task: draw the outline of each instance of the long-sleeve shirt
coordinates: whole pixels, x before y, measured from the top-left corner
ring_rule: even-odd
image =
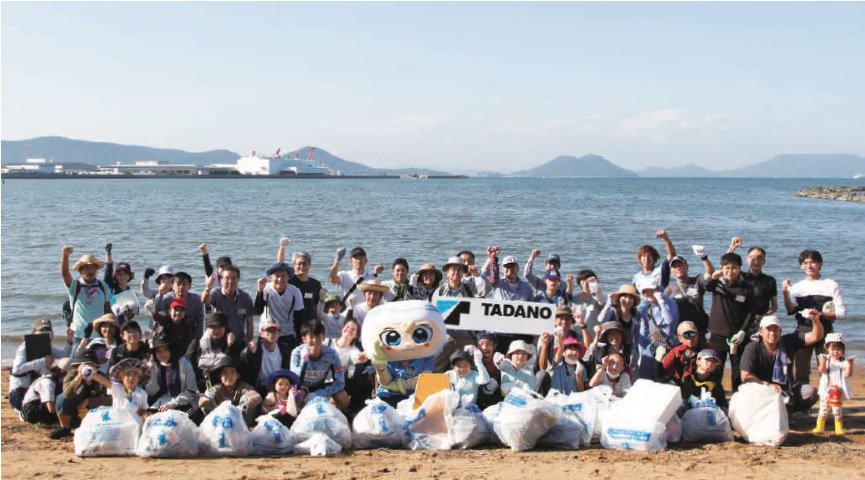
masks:
[[[39,358],[27,361],[26,356],[26,346],[23,342],[16,350],[10,376],[10,391],[20,388],[28,388],[31,384],[32,380],[50,371],[45,364],[45,358]],[[51,349],[55,362],[65,356],[63,350],[52,345]]]
[[[652,339],[652,333],[657,331],[660,337],[659,343],[667,346],[668,349],[678,344],[676,333],[678,321],[678,312],[676,302],[668,297],[663,297],[658,303],[644,302],[639,308],[640,320],[634,336],[634,342],[639,355],[637,378],[656,379],[658,373],[655,358],[655,349],[657,345]]]
[[[308,345],[301,344],[292,351],[290,369],[294,373],[300,378],[302,388],[307,391],[306,402],[316,397],[328,398],[345,389],[344,370],[336,351],[326,345],[322,345],[319,358],[315,359],[310,358]],[[327,378],[332,378],[332,382],[327,383]]]
[[[475,361],[475,366],[478,370],[471,370],[463,377],[459,377],[454,369],[447,372],[451,390],[456,391],[459,397],[459,406],[465,407],[476,402],[478,387],[490,383],[491,377],[481,362]]]
[[[541,278],[533,274],[533,267],[534,259],[530,256],[524,267],[523,275],[527,283],[529,283],[533,288],[539,292],[543,292],[546,288],[545,281]],[[565,296],[567,292],[567,282],[561,281],[559,287],[559,295]]]
[[[151,371],[145,390],[150,399],[151,406],[158,407],[168,403],[173,409],[180,406],[197,406],[198,388],[195,373],[191,363],[184,357],[178,359],[176,370],[170,366],[157,365]],[[179,388],[178,393],[172,394],[170,385],[177,384]],[[165,376],[164,381],[159,378]],[[160,388],[160,381],[164,383]],[[157,398],[152,398],[158,394]]]
[[[812,328],[811,322],[800,314],[803,309],[812,308],[822,311],[823,305],[831,300],[834,304],[836,320],[843,320],[846,315],[846,307],[842,293],[837,283],[833,280],[825,278],[814,280],[805,279],[795,283],[790,290],[790,296],[795,309],[797,324],[797,330],[802,333],[810,332]],[[833,331],[833,322],[826,320],[821,316],[825,334]]]
[[[712,293],[712,304],[709,317],[708,330],[713,335],[727,337],[731,337],[740,330],[746,330],[752,327],[754,313],[753,304],[753,290],[750,284],[746,282],[741,275],[735,282],[728,282],[722,279],[712,280],[706,283],[706,290]]]
[[[509,359],[506,359],[498,366],[501,373],[501,389],[503,395],[507,395],[512,388],[519,387],[531,391],[535,391],[535,377],[533,365],[532,361],[527,361],[522,368],[518,369],[513,365]]]

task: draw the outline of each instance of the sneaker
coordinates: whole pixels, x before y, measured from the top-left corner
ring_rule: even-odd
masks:
[[[21,422],[26,422],[26,420],[24,418],[23,414],[20,410],[16,409],[14,409],[18,417]]]
[[[52,431],[49,436],[50,438],[55,440],[60,439],[67,437],[72,436],[72,432],[69,428],[59,427]]]

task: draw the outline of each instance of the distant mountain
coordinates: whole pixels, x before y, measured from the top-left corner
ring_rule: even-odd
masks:
[[[235,163],[241,155],[228,150],[215,150],[197,153],[192,153],[177,149],[167,149],[70,139],[64,137],[51,136],[22,140],[2,140],[2,152],[0,152],[2,163],[23,163],[29,158],[41,158],[58,163],[84,163],[92,165],[111,165],[117,163],[130,164],[137,161],[150,160],[161,161],[177,164],[193,164],[198,165]],[[348,175],[414,174],[429,175],[447,175],[449,173],[423,168],[379,169],[342,159],[316,147],[313,158],[324,162],[331,168]],[[292,157],[296,151],[299,159],[304,159],[311,147],[307,146],[287,154]]]
[[[559,156],[537,167],[512,173],[511,176],[534,177],[637,177],[635,173],[618,166],[600,156],[589,154],[582,157],[566,156]]]
[[[744,177],[784,177],[829,178],[849,178],[855,175],[865,173],[865,157],[851,154],[786,154],[776,156],[768,160],[736,169],[726,170],[718,172],[721,176]]]
[[[146,160],[164,161],[177,164],[192,164],[201,165],[213,163],[234,163],[239,158],[239,154],[226,150],[215,150],[197,153],[192,153],[177,149],[167,149],[70,139],[63,137],[50,136],[23,140],[2,140],[2,163],[21,163],[30,158],[43,158],[59,163],[86,163],[94,165],[108,165],[120,162],[125,164]]]
[[[680,166],[667,168],[661,167],[650,167],[637,171],[640,177],[715,177],[719,176],[719,172],[704,168],[692,163]]]

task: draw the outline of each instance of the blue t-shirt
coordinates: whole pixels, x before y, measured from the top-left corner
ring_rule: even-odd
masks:
[[[434,357],[431,356],[412,360],[407,363],[402,361],[396,361],[388,362],[387,366],[387,370],[394,381],[398,379],[408,380],[416,377],[423,373],[433,372],[434,362]],[[399,393],[388,390],[379,385],[376,391],[376,396],[384,398],[394,395],[402,395]],[[407,391],[405,395],[411,395],[414,391]]]
[[[84,330],[86,326],[105,314],[104,306],[106,302],[111,302],[111,294],[108,285],[98,279],[91,285],[85,284],[80,278],[72,280],[68,288],[68,296],[70,304],[73,309],[73,317],[71,328],[73,328],[75,337],[84,338]],[[78,291],[77,300],[76,297],[76,291]],[[98,331],[93,333],[98,335]],[[79,290],[79,282],[81,286]]]

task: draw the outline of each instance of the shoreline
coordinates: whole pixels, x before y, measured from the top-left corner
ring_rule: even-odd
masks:
[[[829,200],[865,203],[865,186],[834,186],[826,187],[824,186],[800,189],[796,193],[796,197],[824,199]]]
[[[491,479],[523,480],[545,476],[587,475],[591,478],[629,478],[637,468],[645,479],[665,479],[686,471],[689,478],[727,478],[731,475],[742,476],[744,466],[747,478],[849,478],[865,468],[865,373],[860,365],[853,377],[853,399],[844,404],[846,435],[812,435],[816,408],[809,417],[790,419],[790,434],[783,446],[775,448],[744,443],[740,440],[717,444],[673,444],[658,452],[629,452],[605,449],[597,444],[577,450],[532,450],[525,452],[513,452],[504,447],[483,447],[475,450],[423,451],[378,449],[374,450],[353,450],[329,457],[302,456],[175,459],[144,459],[136,457],[114,457],[80,458],[74,455],[71,437],[56,442],[47,438],[49,430],[20,422],[8,404],[8,370],[2,370],[3,394],[2,417],[2,478],[18,478],[47,476],[68,479],[88,479],[104,475],[107,470],[119,478],[134,478],[142,476],[173,477],[181,476],[208,477],[218,470],[220,478],[289,478],[293,479],[322,478],[358,479],[379,478]],[[826,427],[832,428],[831,417]]]
[[[17,179],[61,180],[100,179],[120,179],[133,180],[144,179],[149,180],[172,179],[221,179],[254,180],[274,179],[285,180],[338,180],[361,179],[418,180],[445,180],[466,179],[471,178],[467,175],[429,175],[423,178],[411,177],[398,174],[364,175],[296,175],[288,176],[240,175],[217,174],[199,175],[80,175],[46,174],[16,174],[10,175],[6,174],[2,176],[3,181]]]

